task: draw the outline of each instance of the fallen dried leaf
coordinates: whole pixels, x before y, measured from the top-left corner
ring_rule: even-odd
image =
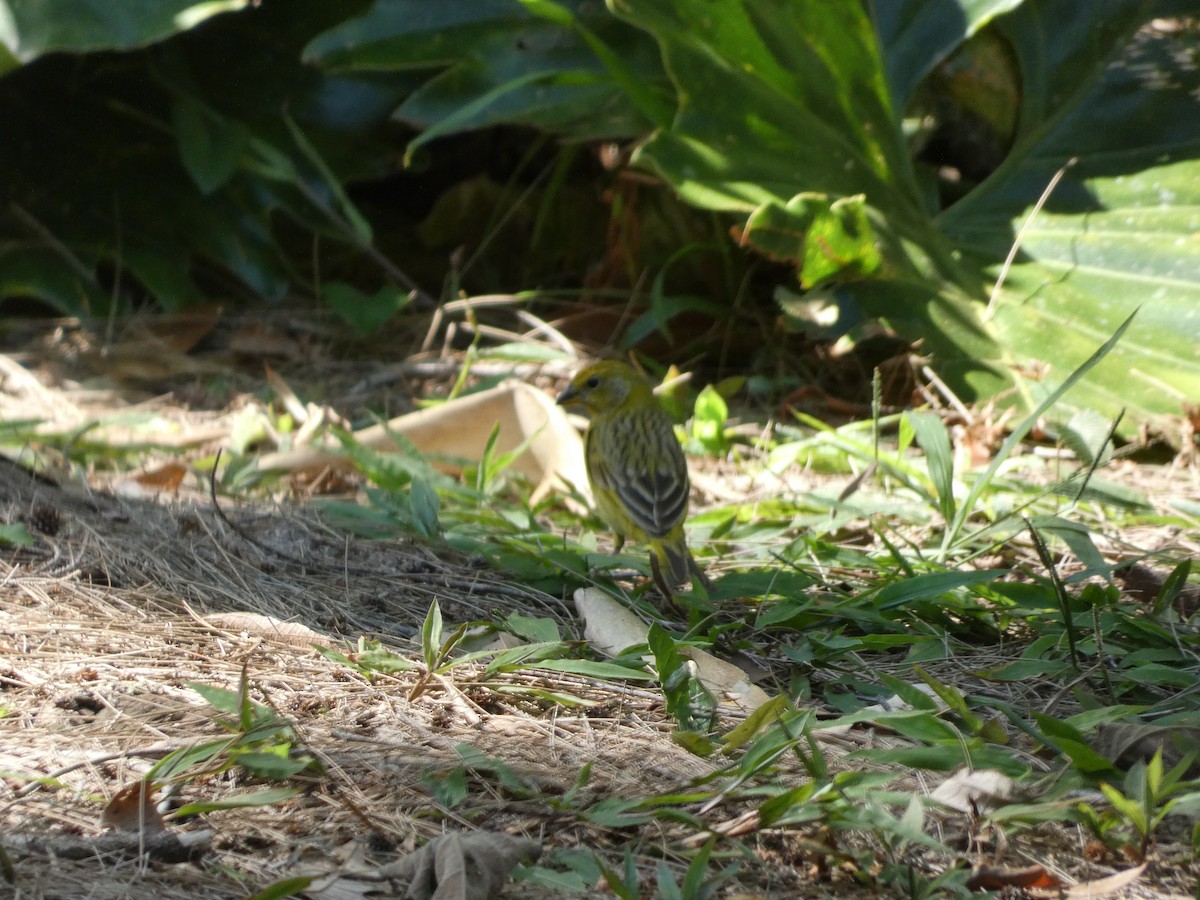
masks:
[[[1015,785],[1012,779],[997,770],[969,770],[964,768],[959,770],[937,787],[932,793],[932,798],[951,808],[967,814],[995,809],[1012,798]]]
[[[968,889],[974,891],[993,891],[1011,887],[1027,889],[1038,888],[1050,891],[1065,886],[1062,882],[1050,874],[1040,864],[1018,869],[1006,867],[976,866],[967,882]]]
[[[630,646],[647,643],[649,627],[630,611],[604,592],[594,588],[578,589],[574,595],[576,608],[585,625],[584,636],[597,652],[613,658]],[[769,694],[750,682],[750,678],[740,667],[693,647],[684,653],[696,666],[698,680],[714,694],[746,710],[753,710],[770,700]]]
[[[539,841],[499,833],[482,831],[469,834],[457,833],[446,834],[434,839],[420,849],[380,869],[381,876],[409,882],[404,896],[408,900],[489,900],[499,895],[513,868],[526,858],[536,859],[543,852]]]
[[[1146,863],[1107,877],[1087,882],[1081,882],[1065,888],[1059,887],[1055,888],[1038,886],[1027,889],[1032,896],[1051,898],[1068,898],[1068,900],[1090,900],[1108,895],[1127,887],[1136,881],[1145,870]]]
[[[224,613],[215,613],[203,617],[203,621],[218,630],[239,632],[245,635],[272,638],[296,647],[329,646],[333,643],[329,636],[313,630],[299,623],[286,621],[272,616],[240,611]]]

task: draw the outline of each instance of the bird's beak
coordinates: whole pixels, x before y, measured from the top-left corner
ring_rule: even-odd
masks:
[[[570,386],[559,394],[556,400],[557,405],[564,406],[570,406],[578,397],[578,392]]]

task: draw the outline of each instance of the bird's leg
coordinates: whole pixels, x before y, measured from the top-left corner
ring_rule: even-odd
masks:
[[[626,539],[624,534],[616,533],[613,548],[614,555],[622,550]]]
[[[674,601],[673,591],[664,576],[657,555],[651,551],[650,559],[653,581],[657,588],[668,601]]]

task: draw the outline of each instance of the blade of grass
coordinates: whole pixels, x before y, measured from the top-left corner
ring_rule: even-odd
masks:
[[[956,543],[976,503],[999,469],[1009,458],[1041,416],[1048,410],[1096,365],[1111,352],[1127,331],[1138,311],[1135,309],[1108,339],[1083,363],[1078,367],[1026,417],[1018,423],[1003,444],[984,473],[976,480],[964,501],[959,507],[950,526],[945,533],[938,559],[943,558]]]
[[[943,422],[936,414],[924,412],[907,414],[916,438],[925,455],[929,475],[937,495],[939,510],[947,523],[954,522],[956,507],[953,491],[953,453],[950,438]]]
[[[1078,673],[1080,665],[1073,619],[1071,613],[1069,595],[1059,575],[1047,545],[1030,519],[1025,519],[1026,524],[1036,551],[1051,579],[1060,608],[1067,637],[1072,664]]]

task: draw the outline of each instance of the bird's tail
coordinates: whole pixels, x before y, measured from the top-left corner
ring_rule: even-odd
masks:
[[[673,587],[689,581],[692,568],[695,564],[687,547],[683,540],[676,541],[665,541],[657,549],[660,563],[662,567],[664,576]]]
[[[681,533],[677,536],[671,535],[652,546],[655,580],[662,591],[670,596],[679,585],[690,582],[693,575],[697,576],[706,589],[711,588],[711,583],[699,567],[690,553]]]

